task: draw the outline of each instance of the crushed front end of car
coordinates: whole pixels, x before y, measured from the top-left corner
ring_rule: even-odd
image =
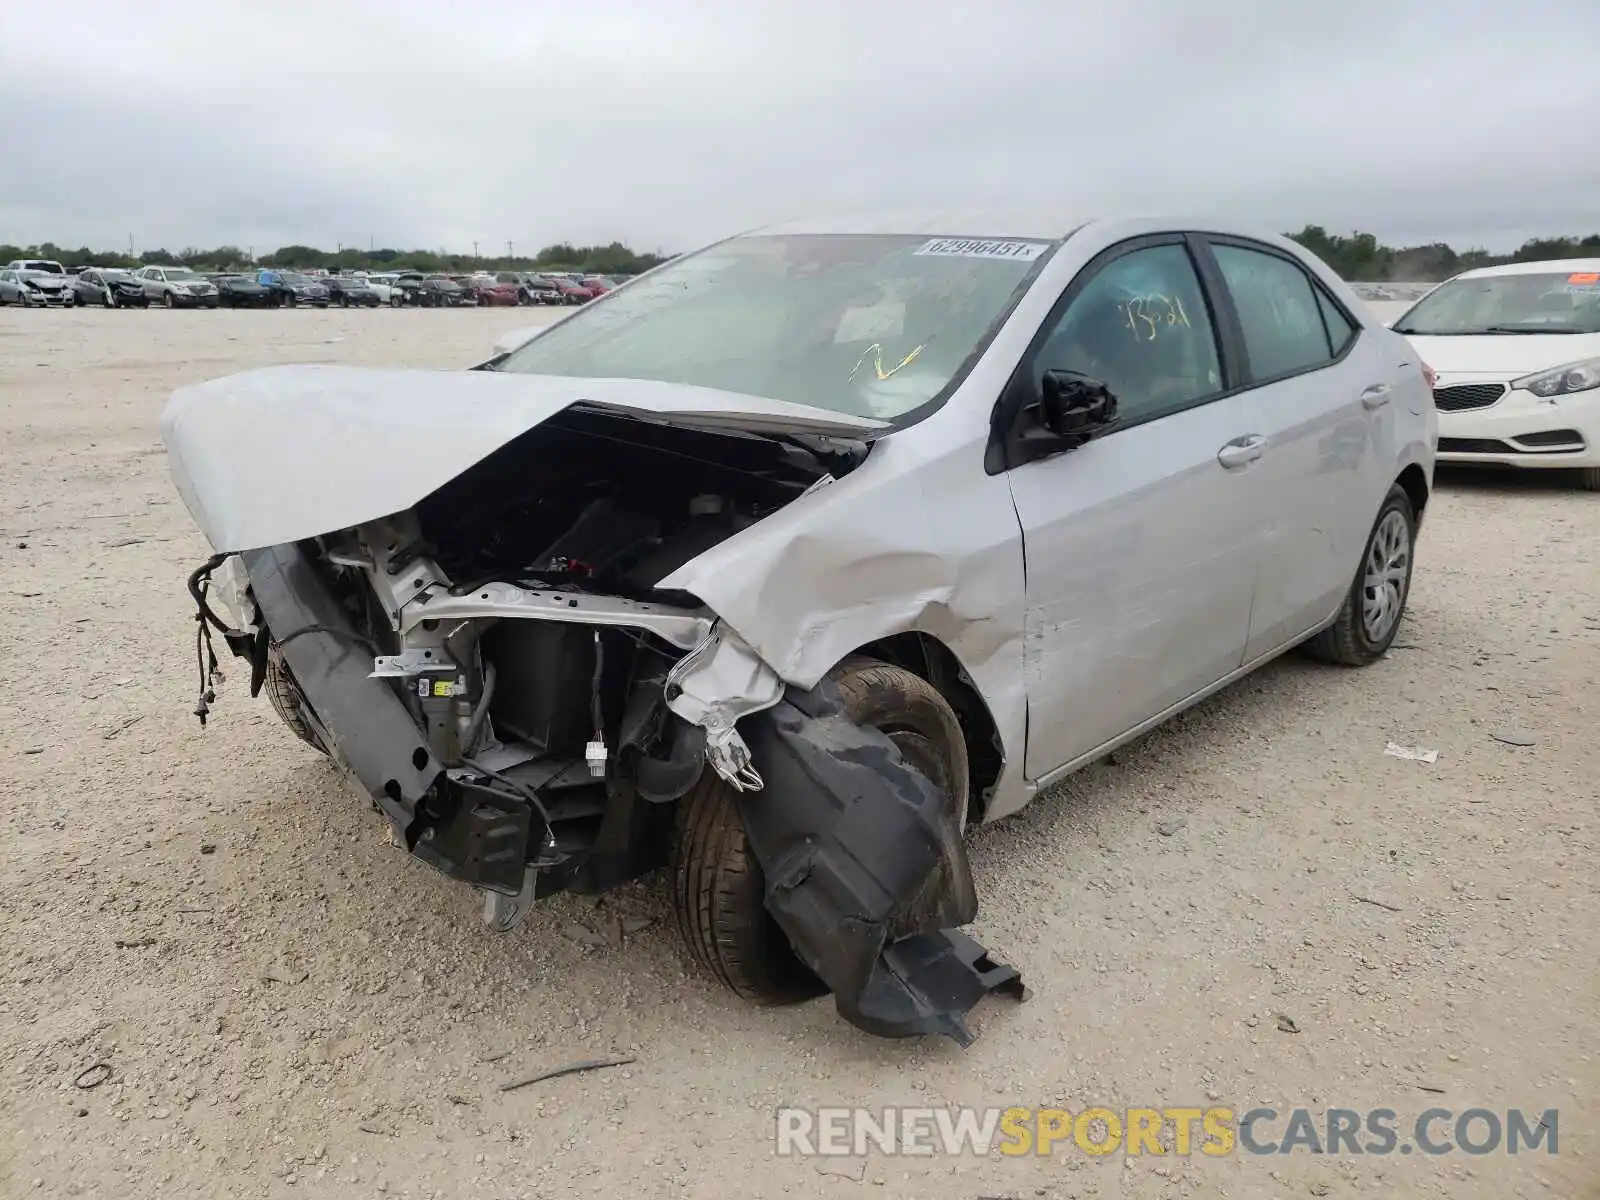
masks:
[[[989,991],[1022,992],[1018,976],[957,930],[977,913],[969,865],[951,804],[887,734],[849,720],[830,682],[803,691],[788,685],[739,634],[694,597],[659,586],[682,565],[850,472],[865,456],[877,423],[769,401],[742,406],[696,388],[455,373],[275,368],[185,390],[170,403],[162,425],[179,491],[217,552],[189,578],[198,613],[202,724],[214,704],[214,640],[248,663],[252,696],[265,690],[291,730],[332,759],[391,824],[397,842],[441,873],[484,891],[486,922],[500,931],[517,927],[538,899],[560,891],[599,892],[668,864],[681,849],[680,805],[711,786],[733,801],[765,881],[764,904],[795,954],[856,1026],[887,1037],[939,1032],[969,1042],[965,1014]],[[936,876],[937,895],[909,925],[904,913]]]

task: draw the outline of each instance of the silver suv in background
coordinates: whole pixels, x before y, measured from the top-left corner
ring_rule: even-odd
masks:
[[[141,281],[147,301],[169,307],[218,307],[219,297],[216,285],[210,280],[189,268],[180,266],[146,266],[136,272],[134,277]]]

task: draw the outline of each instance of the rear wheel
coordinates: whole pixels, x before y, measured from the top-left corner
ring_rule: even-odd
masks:
[[[764,905],[764,876],[748,842],[738,808],[738,792],[709,769],[678,805],[673,848],[673,898],[680,931],[695,958],[726,986],[745,999],[764,1005],[795,1003],[821,994],[826,989],[795,953],[779,925]],[[850,720],[878,728],[894,742],[907,762],[933,781],[944,795],[957,828],[964,830],[967,807],[968,763],[965,743],[955,713],[932,685],[907,670],[867,658],[852,657],[829,674],[840,691]],[[924,927],[948,882],[943,869],[937,870],[891,923],[891,937]]]
[[[1410,499],[1400,485],[1392,486],[1365,544],[1361,564],[1333,624],[1303,644],[1306,654],[1339,665],[1364,666],[1384,656],[1395,638],[1408,596],[1413,566],[1416,519]]]

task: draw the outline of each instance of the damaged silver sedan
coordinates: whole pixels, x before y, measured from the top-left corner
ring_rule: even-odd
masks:
[[[1012,814],[1041,789],[1294,645],[1354,665],[1386,652],[1406,603],[1416,531],[1431,485],[1436,419],[1422,364],[1324,266],[1289,243],[1200,222],[1058,220],[952,213],[759,231],[672,261],[529,337],[513,337],[476,370],[440,372],[307,366],[256,370],[178,391],[162,423],[177,489],[217,553],[189,578],[199,615],[201,721],[215,702],[213,634],[227,644],[294,734],[338,764],[420,860],[484,892],[486,921],[508,931],[555,891],[597,892],[665,866],[685,940],[710,971],[745,998],[773,1004],[831,992],[847,1020],[886,1037],[938,1032],[968,1042],[967,1012],[988,992],[1023,993],[1019,976],[959,930],[978,910],[963,836],[971,824]]]

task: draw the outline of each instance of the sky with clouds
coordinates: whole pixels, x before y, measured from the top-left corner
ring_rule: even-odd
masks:
[[[908,0],[236,0],[0,0],[0,242],[177,248],[232,243],[265,251],[290,242],[495,250],[622,239],[640,249],[682,250],[751,225],[847,210],[987,205],[1058,210],[1075,217],[1134,212],[1220,213],[1275,229],[1366,229],[1394,244],[1436,240],[1508,250],[1530,236],[1600,230],[1600,11],[1595,0],[1206,0],[912,2]]]

